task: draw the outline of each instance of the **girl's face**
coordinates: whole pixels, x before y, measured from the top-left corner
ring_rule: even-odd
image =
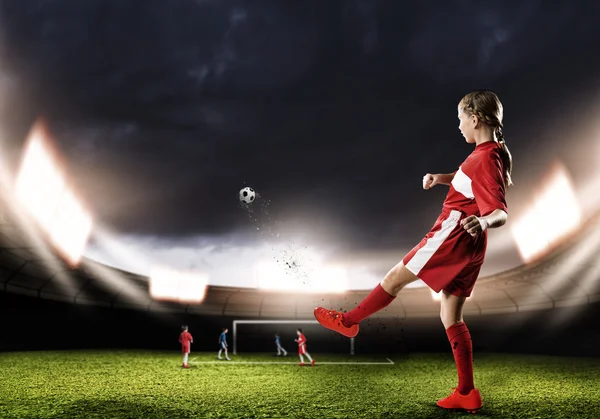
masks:
[[[301,332],[299,331],[297,331],[297,335],[299,336]]]
[[[473,115],[467,115],[459,106],[458,111],[459,125],[459,129],[461,133],[465,139],[467,143],[475,143],[475,132],[477,125],[477,118]]]

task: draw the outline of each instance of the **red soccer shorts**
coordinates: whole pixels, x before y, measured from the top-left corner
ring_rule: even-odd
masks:
[[[299,345],[298,351],[299,355],[302,355],[306,354],[307,350],[306,349],[306,345],[301,345],[300,347]]]
[[[461,226],[460,221],[465,216],[461,211],[444,209],[427,235],[403,259],[403,263],[408,269],[437,293],[443,290],[454,295],[466,297],[470,296],[484,260],[487,241],[487,231],[474,237],[473,237]]]
[[[191,352],[190,351],[190,344],[188,343],[186,344],[182,344],[182,352],[183,354]]]

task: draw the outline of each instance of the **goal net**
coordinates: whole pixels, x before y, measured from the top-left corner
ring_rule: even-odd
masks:
[[[288,351],[294,353],[298,347],[294,341],[297,337],[296,330],[301,327],[307,339],[308,352],[345,352],[354,355],[354,338],[347,338],[324,328],[315,320],[249,320],[241,319],[233,321],[232,334],[233,354],[237,354],[241,347],[246,352],[253,352],[276,351],[275,338],[276,332],[280,337],[281,345]]]

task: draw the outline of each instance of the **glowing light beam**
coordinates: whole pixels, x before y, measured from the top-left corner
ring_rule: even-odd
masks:
[[[274,262],[261,262],[255,268],[255,276],[257,279],[257,288],[269,291],[290,291],[342,293],[348,290],[348,276],[346,270],[338,266],[329,266],[316,262],[311,264],[310,271],[291,272],[279,264]]]
[[[193,303],[197,304],[201,303],[204,299],[208,282],[208,276],[199,272],[191,271],[180,271],[163,267],[154,267],[151,269],[150,282],[150,294],[153,299],[160,301],[172,301],[182,303]]]
[[[17,200],[22,207],[39,225],[50,241],[71,265],[78,265],[92,229],[92,217],[84,208],[67,185],[66,179],[51,153],[49,143],[50,137],[42,123],[38,122],[34,126],[28,138],[23,161],[15,185]]]
[[[579,228],[582,216],[581,210],[569,176],[565,168],[561,165],[556,165],[549,181],[535,199],[528,211],[512,224],[511,230],[521,257],[525,263],[531,262],[544,255],[562,239]]]

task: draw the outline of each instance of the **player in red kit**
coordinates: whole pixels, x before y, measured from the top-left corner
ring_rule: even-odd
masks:
[[[298,339],[294,339],[298,344],[298,350],[300,361],[299,366],[303,366],[305,365],[303,356],[306,355],[306,356],[311,363],[311,367],[315,365],[315,362],[307,351],[306,344],[306,338],[303,333],[302,329],[298,328],[297,331]]]
[[[193,339],[192,335],[188,332],[188,326],[184,325],[182,328],[182,332],[179,337],[179,341],[182,345],[183,361],[182,368],[189,368],[188,362],[188,358],[190,351],[191,343],[193,343]]]
[[[497,95],[490,91],[475,91],[463,96],[458,106],[459,128],[467,143],[475,144],[475,149],[453,174],[426,174],[423,179],[423,188],[427,190],[439,184],[450,186],[440,215],[429,233],[395,267],[390,270],[379,285],[354,309],[346,313],[319,307],[315,309],[315,317],[324,326],[348,337],[356,336],[361,321],[389,305],[407,284],[421,278],[435,293],[442,291],[440,315],[453,351],[458,374],[458,387],[451,395],[437,402],[438,406],[448,409],[463,409],[472,413],[482,407],[480,391],[474,387],[471,337],[463,318],[463,308],[466,298],[470,296],[484,260],[487,242],[487,229],[502,227],[507,222],[506,188],[511,185],[512,157],[505,143],[502,130],[503,107]]]

